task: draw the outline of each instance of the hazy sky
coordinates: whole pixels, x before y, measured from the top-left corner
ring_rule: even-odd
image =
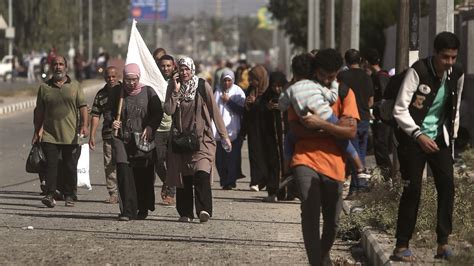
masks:
[[[170,18],[175,15],[181,15],[190,16],[194,15],[195,11],[198,15],[202,10],[210,14],[216,14],[216,9],[218,0],[168,0],[169,9],[168,12],[169,19]],[[220,0],[221,4],[222,16],[232,16],[233,14],[237,14],[243,16],[255,14],[259,8],[265,5],[269,1],[265,0]]]

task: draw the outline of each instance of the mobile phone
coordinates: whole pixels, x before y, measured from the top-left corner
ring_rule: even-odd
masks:
[[[305,116],[309,114],[308,110],[309,112],[308,108],[303,108],[305,109],[301,110],[300,114],[301,116]]]

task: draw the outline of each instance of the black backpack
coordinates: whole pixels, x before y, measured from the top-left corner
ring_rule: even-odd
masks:
[[[395,103],[397,99],[398,94],[407,72],[407,69],[402,72],[392,76],[387,84],[384,92],[382,101],[378,108],[378,116],[383,123],[396,127],[397,124],[393,116],[393,111]],[[415,66],[419,76],[425,76],[429,74],[426,66],[424,62],[420,62]],[[411,66],[414,67],[415,65]]]

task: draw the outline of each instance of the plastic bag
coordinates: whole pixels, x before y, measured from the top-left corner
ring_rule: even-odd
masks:
[[[88,144],[85,144],[81,145],[81,154],[78,161],[77,166],[77,187],[80,188],[85,188],[89,190],[91,190],[92,189],[90,181],[90,173],[89,169],[90,164],[89,157],[89,146]]]
[[[27,159],[25,168],[26,172],[31,173],[39,173],[46,163],[46,158],[40,144],[38,143],[34,143],[30,151],[29,155]]]

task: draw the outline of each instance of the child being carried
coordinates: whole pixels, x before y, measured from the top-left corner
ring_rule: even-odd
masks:
[[[334,114],[332,110],[331,105],[335,103],[338,97],[339,83],[335,80],[330,84],[330,88],[325,87],[319,83],[312,80],[313,75],[311,63],[313,59],[311,54],[306,53],[295,56],[292,61],[293,84],[281,93],[279,100],[279,110],[286,111],[291,105],[300,118],[301,117],[313,112],[322,119],[334,124],[336,124],[339,120]],[[349,140],[337,140],[336,143],[344,152],[347,156],[353,160],[356,166],[359,178],[367,178],[367,175],[363,173],[365,169],[356,149]],[[296,137],[290,130],[287,135],[285,147],[286,148],[285,157],[286,160],[292,157],[294,144],[296,143]]]

